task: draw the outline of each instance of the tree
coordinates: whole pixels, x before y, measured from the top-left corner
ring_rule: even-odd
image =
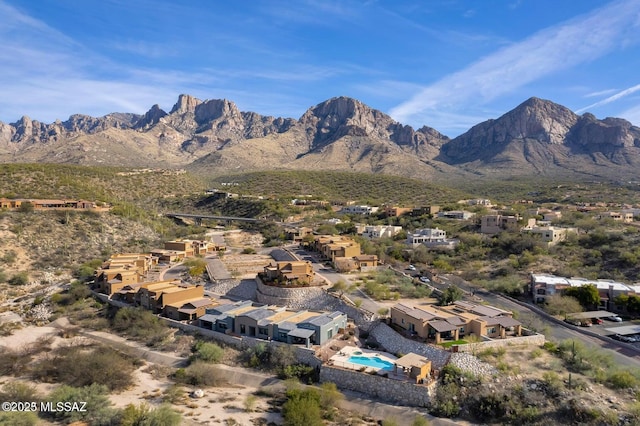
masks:
[[[192,258],[185,261],[184,264],[188,269],[189,276],[195,277],[203,275],[205,273],[207,264],[205,260],[201,258]]]
[[[330,289],[332,291],[338,292],[339,297],[342,298],[342,297],[345,292],[353,290],[356,286],[354,285],[349,285],[348,283],[341,279],[336,282]]]
[[[578,287],[570,287],[564,290],[564,295],[567,296],[573,297],[578,300],[581,305],[586,309],[591,309],[598,306],[600,302],[600,297],[596,286],[592,284],[588,284]]]
[[[454,302],[461,299],[463,295],[462,290],[455,286],[451,285],[445,289],[442,293],[439,299],[439,303],[441,306],[450,305]]]
[[[576,298],[569,296],[562,295],[558,294],[554,294],[547,297],[545,303],[544,310],[551,315],[562,315],[562,316],[573,313],[582,312],[583,308]]]

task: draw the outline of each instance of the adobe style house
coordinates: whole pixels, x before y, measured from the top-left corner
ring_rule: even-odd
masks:
[[[391,322],[395,327],[405,330],[409,334],[418,336],[426,340],[431,340],[438,345],[443,340],[457,340],[472,334],[480,338],[484,337],[491,338],[506,338],[507,334],[519,336],[522,330],[521,324],[513,318],[511,313],[494,307],[459,301],[449,306],[437,306],[430,305],[415,307],[411,307],[401,304],[394,305],[390,310]]]
[[[634,222],[634,217],[633,213],[629,212],[620,212],[608,211],[600,214],[596,216],[597,219],[602,220],[606,219],[610,219],[617,222],[630,223]]]
[[[14,199],[0,198],[0,209],[6,209],[11,210],[20,208],[23,204],[28,203],[32,205],[35,210],[79,209],[82,210],[108,210],[108,207],[99,207],[97,203],[92,201],[80,200],[54,199]]]
[[[241,301],[233,303],[221,305],[207,310],[206,314],[199,318],[198,323],[200,327],[224,333],[277,341],[292,344],[302,344],[308,347],[312,345],[323,345],[346,328],[347,316],[343,313],[338,311],[330,313],[311,311],[292,311],[282,307],[259,305],[249,301]]]
[[[127,285],[142,282],[149,271],[156,263],[156,258],[149,254],[131,253],[116,254],[102,264],[101,267],[94,272],[94,284],[98,292],[111,296]]]
[[[286,230],[286,239],[296,242],[302,242],[305,236],[313,234],[313,229],[308,227],[297,227],[297,228]]]
[[[388,206],[384,206],[383,211],[386,217],[398,217],[402,215],[407,214],[413,211],[413,208],[407,207]]]
[[[572,228],[564,228],[549,226],[534,226],[523,229],[523,232],[528,232],[532,234],[539,235],[542,241],[546,243],[547,246],[551,246],[557,244],[558,242],[565,241],[570,233],[574,233],[577,231]]]
[[[135,297],[136,304],[157,314],[162,313],[166,305],[190,301],[204,298],[204,287],[191,285],[182,283],[177,284],[173,282],[157,282],[155,283],[144,283],[139,287]]]
[[[315,273],[310,262],[306,261],[282,261],[264,267],[264,270],[260,277],[266,284],[271,284],[290,285],[296,283],[310,285],[315,276]]]
[[[207,309],[213,308],[219,303],[207,297],[202,298],[197,298],[189,300],[185,300],[169,303],[164,306],[163,315],[166,317],[179,321],[183,321],[192,322],[205,314]]]
[[[427,380],[431,372],[432,364],[430,360],[421,355],[411,352],[395,360],[394,373],[397,374],[404,374],[409,378],[415,380],[416,383],[421,383]]]
[[[515,232],[519,230],[518,222],[520,218],[518,216],[510,215],[501,215],[497,214],[495,215],[486,215],[481,217],[481,227],[480,232],[483,234],[493,235],[504,231]]]
[[[184,252],[186,258],[198,255],[203,255],[223,249],[217,246],[211,241],[185,239],[185,240],[166,241],[164,244],[164,249],[169,251]]]
[[[413,217],[417,217],[426,215],[430,215],[432,216],[438,214],[439,211],[440,213],[440,206],[436,205],[431,205],[433,206],[425,206],[413,208],[409,214],[409,215]]]
[[[349,258],[360,255],[360,245],[350,238],[342,236],[331,235],[333,236],[325,235],[316,236],[310,248],[322,254],[324,258],[333,262],[339,257],[345,257]]]
[[[94,284],[98,292],[105,294],[111,297],[113,294],[119,291],[124,287],[128,285],[140,283],[143,277],[138,272],[136,268],[117,268],[115,269],[98,269],[95,274]]]
[[[113,254],[107,261],[102,264],[102,269],[110,269],[128,267],[130,266],[137,269],[138,273],[143,276],[147,274],[152,267],[157,264],[157,259],[150,254],[130,253]]]
[[[368,271],[374,269],[378,266],[378,259],[377,255],[368,255],[362,254],[360,255],[351,257],[351,258],[342,257],[336,258],[333,263],[335,268],[338,272],[352,272],[357,270],[362,271]]]

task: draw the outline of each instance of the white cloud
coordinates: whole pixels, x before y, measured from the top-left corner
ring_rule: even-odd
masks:
[[[390,113],[396,119],[403,122],[416,122],[431,116],[435,111],[442,112],[444,108],[454,112],[469,107],[471,103],[480,105],[509,93],[520,87],[556,72],[596,59],[628,42],[629,31],[637,29],[640,3],[634,0],[625,0],[612,3],[595,11],[559,25],[545,29],[520,42],[508,46],[472,64],[468,67],[446,77],[426,87],[408,100],[393,108]]]
[[[620,99],[636,92],[640,90],[640,84],[639,84],[626,89],[619,92],[602,100],[574,111],[579,114],[588,110],[594,108],[614,102]]]
[[[587,98],[605,96],[617,92],[617,89],[608,89],[604,90],[593,92],[588,93],[582,97]]]

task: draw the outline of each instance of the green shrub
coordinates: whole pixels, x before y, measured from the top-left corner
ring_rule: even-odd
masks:
[[[122,426],[142,426],[147,425],[151,426],[155,425],[162,426],[177,426],[181,424],[181,415],[169,406],[164,404],[156,408],[152,408],[146,403],[136,405],[130,404],[123,410],[119,424]]]
[[[167,337],[170,332],[170,328],[151,312],[142,308],[125,307],[118,310],[112,320],[112,328],[116,331],[146,343],[147,345],[152,346],[159,344]]]
[[[286,391],[287,400],[282,407],[282,412],[285,426],[321,426],[324,424],[320,405],[320,394],[316,389],[310,388],[305,390],[293,389]]]
[[[256,250],[254,248],[250,247],[245,247],[242,251],[241,253],[244,254],[255,254],[256,252]]]
[[[638,385],[638,380],[630,371],[626,370],[619,370],[611,373],[607,379],[606,384],[610,387],[616,389],[627,389],[635,387]]]
[[[16,286],[20,286],[25,285],[29,283],[29,276],[27,272],[19,272],[11,277],[7,282],[8,282],[8,284]]]
[[[113,349],[106,347],[98,347],[89,351],[79,347],[64,347],[57,350],[52,357],[45,358],[34,367],[33,376],[40,380],[51,382],[59,382],[76,387],[81,387],[93,384],[101,385],[111,390],[124,390],[133,383],[132,374],[134,367],[132,361]]]
[[[219,363],[222,359],[224,355],[224,349],[217,344],[208,342],[198,341],[195,346],[195,352],[192,358],[196,359],[211,363]]]
[[[61,402],[77,403],[78,402],[86,402],[85,411],[61,411],[43,412],[42,415],[67,424],[74,422],[86,422],[92,425],[109,425],[118,424],[119,411],[113,408],[108,396],[108,391],[107,387],[101,385],[94,384],[81,388],[64,385],[57,388],[48,395],[46,400],[55,404]]]
[[[34,426],[39,423],[39,419],[35,412],[0,412],[0,425],[13,426]]]
[[[224,382],[216,367],[205,362],[201,361],[196,361],[184,369],[178,369],[174,375],[175,382],[196,386],[221,386]]]
[[[22,402],[29,401],[40,401],[41,397],[35,387],[25,383],[15,381],[6,383],[2,387],[0,393],[0,401]]]

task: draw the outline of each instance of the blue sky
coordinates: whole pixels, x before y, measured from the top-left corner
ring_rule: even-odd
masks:
[[[428,125],[453,138],[488,118],[496,118],[534,95],[564,105],[578,113],[591,112],[599,118],[620,116],[640,126],[640,1],[462,0],[295,0],[259,0],[244,2],[193,0],[183,2],[159,0],[42,0],[0,0],[0,121],[15,122],[23,115],[48,123],[78,113],[100,116],[112,112],[144,113],[155,103],[168,111],[183,92],[204,100],[225,98],[234,101],[241,110],[268,115],[298,118],[310,107],[334,96],[351,96],[415,128]]]

